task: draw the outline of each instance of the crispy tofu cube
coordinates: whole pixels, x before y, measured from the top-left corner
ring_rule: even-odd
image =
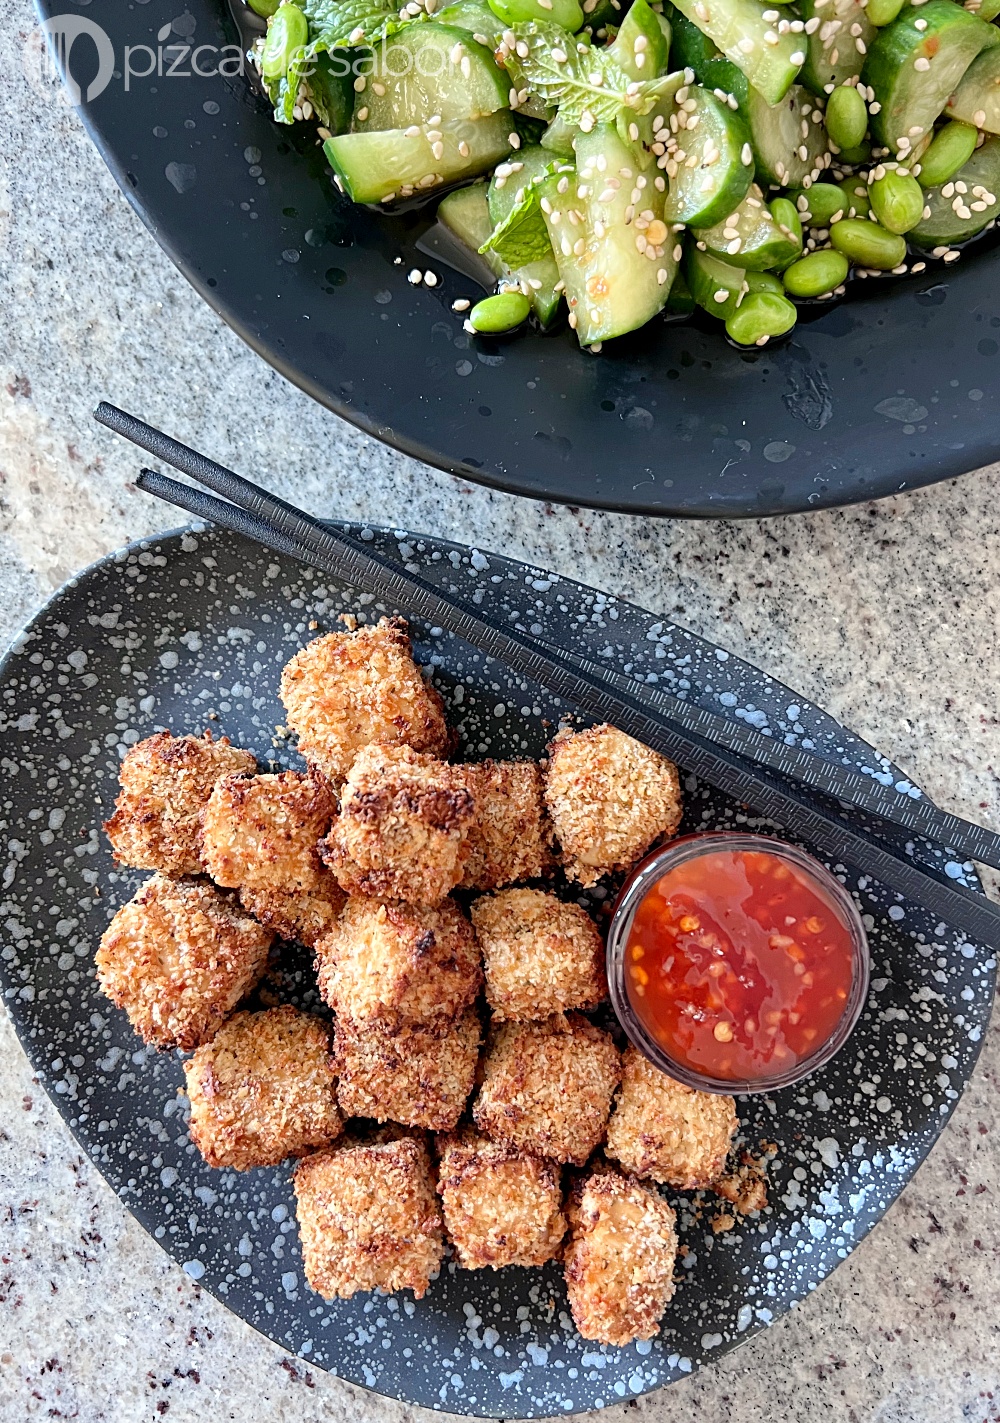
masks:
[[[293,657],[282,672],[281,693],[289,726],[298,736],[299,751],[337,786],[346,776],[359,751],[369,744],[388,746],[407,745],[418,751],[440,754],[447,749],[449,738],[440,695],[425,681],[414,659],[404,620],[384,618],[375,626],[363,626],[354,631],[334,632],[313,641]]]
[[[469,832],[461,887],[486,891],[516,882],[548,876],[553,869],[552,828],[544,805],[540,767],[535,762],[500,762],[488,760],[461,767],[476,807],[475,820]]]
[[[349,1019],[359,1029],[373,1028],[388,1034],[404,1027],[425,1027],[441,1034],[472,1004],[482,983],[479,951],[471,924],[453,899],[431,908],[350,898],[333,930],[317,943],[316,964],[321,995],[337,1015]]]
[[[240,899],[245,909],[282,939],[298,942],[313,950],[318,942],[332,931],[346,902],[346,896],[329,871],[324,873],[322,889],[313,893],[275,889],[241,888]]]
[[[738,1124],[733,1097],[692,1090],[656,1068],[632,1045],[624,1052],[622,1084],[608,1128],[606,1153],[630,1173],[687,1190],[705,1188],[719,1178]]]
[[[324,860],[348,894],[427,905],[439,904],[462,878],[469,831],[475,819],[475,806],[461,769],[406,747],[371,746],[361,751],[352,766],[341,792],[340,813],[321,849]]]
[[[453,1130],[463,1111],[474,1084],[481,1032],[477,1014],[471,1009],[442,1035],[419,1028],[403,1029],[392,1035],[357,1029],[345,1018],[338,1019],[335,1036],[339,1104],[346,1116],[393,1122],[434,1131]]]
[[[488,1049],[482,1072],[482,1085],[472,1113],[478,1128],[494,1139],[561,1162],[583,1165],[604,1137],[613,1094],[620,1077],[619,1053],[611,1037],[578,1014],[557,1015],[538,1023],[503,1023]]]
[[[556,1256],[567,1226],[561,1208],[560,1168],[550,1161],[517,1148],[491,1141],[468,1129],[458,1136],[442,1138],[438,1190],[441,1196],[446,1230],[453,1244],[460,1267],[468,1269],[541,1266]]]
[[[226,774],[254,774],[257,762],[250,752],[230,745],[226,737],[214,742],[209,731],[201,738],[187,735],[175,737],[167,730],[140,741],[127,751],[120,768],[121,791],[114,812],[103,828],[109,836],[116,862],[131,867],[158,871],[175,877],[202,873],[197,841],[202,815],[216,781]]]
[[[295,1170],[294,1185],[305,1272],[311,1288],[327,1299],[349,1298],[359,1291],[411,1289],[418,1300],[424,1295],[443,1255],[443,1228],[426,1146],[410,1137],[375,1144],[334,1147],[306,1157]]]
[[[604,966],[605,951],[601,934],[587,913],[579,905],[563,902],[553,895],[530,889],[507,889],[474,902],[470,913],[483,956],[487,998],[496,1021],[538,1020],[569,1009],[592,1009],[608,995]]]
[[[562,852],[562,861],[568,877],[589,888],[603,877],[630,870],[653,845],[675,834],[682,817],[679,776],[672,762],[611,726],[602,725],[580,732],[564,730],[551,742],[545,780],[545,799]]]
[[[334,1071],[329,1048],[329,1025],[286,1004],[265,1012],[237,1012],[219,1030],[211,1042],[200,1046],[184,1065],[188,1097],[191,1103],[190,1134],[206,1162],[212,1167],[242,1170],[275,1165],[292,1156],[300,1156],[335,1139],[342,1127],[336,1101]]]
[[[607,1169],[593,1173],[573,1186],[567,1206],[570,1235],[564,1256],[565,1281],[574,1322],[583,1338],[618,1347],[655,1336],[675,1288],[673,1274],[677,1248],[675,1212],[657,1192],[632,1178]]]
[[[156,874],[142,886],[132,900],[118,911],[102,938],[96,957],[97,976],[103,992],[128,1015],[130,1023],[146,1042],[161,1049],[179,1048],[189,1051],[208,1041],[262,975],[273,935],[243,911],[236,899],[203,880],[172,880]]]
[[[202,863],[211,878],[224,887],[256,890],[321,893],[328,880],[318,854],[318,841],[328,830],[337,807],[329,784],[320,776],[289,771],[252,777],[226,776],[216,782],[206,807],[201,836]]]

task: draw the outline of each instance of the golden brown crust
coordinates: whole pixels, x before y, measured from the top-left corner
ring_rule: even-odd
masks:
[[[275,889],[241,888],[240,900],[246,910],[283,939],[295,941],[313,950],[320,939],[331,932],[346,902],[346,896],[330,872],[324,872],[321,890],[313,893]]]
[[[250,752],[230,745],[227,737],[215,742],[207,731],[202,738],[187,735],[175,737],[165,730],[138,743],[127,752],[120,767],[121,790],[112,816],[104,825],[117,863],[176,876],[201,874],[197,838],[202,814],[218,777],[233,773],[254,774],[257,762]]]
[[[471,924],[455,902],[447,899],[433,909],[357,898],[349,900],[334,929],[316,945],[316,964],[320,993],[335,1013],[351,1020],[360,1030],[369,1027],[392,1033],[404,1027],[429,1027],[441,1033],[473,1003],[482,981],[479,952]]]
[[[370,746],[358,753],[341,793],[340,813],[328,838],[319,846],[323,859],[349,894],[385,900],[396,899],[415,904],[436,905],[461,881],[468,835],[475,818],[475,805],[460,769],[404,746],[393,747]]]
[[[441,697],[423,678],[414,660],[404,620],[384,618],[375,626],[364,626],[353,632],[333,632],[312,642],[292,658],[283,671],[280,692],[290,728],[298,734],[300,752],[323,771],[335,785],[343,780],[359,751],[366,745],[409,745],[415,750],[440,754],[446,750],[449,741]]]
[[[627,871],[656,843],[675,834],[681,820],[682,807],[679,776],[673,763],[610,725],[601,725],[581,732],[561,731],[550,745],[545,781],[545,799],[562,852],[562,861],[568,876],[587,888],[606,875]]]
[[[305,1273],[311,1288],[327,1299],[349,1298],[359,1291],[411,1289],[419,1300],[439,1267],[443,1252],[442,1224],[426,1146],[408,1137],[375,1145],[356,1145],[324,1150],[304,1159],[293,1173]]]
[[[489,1048],[482,1068],[483,1082],[472,1114],[479,1129],[495,1139],[562,1162],[583,1165],[604,1136],[612,1097],[620,1076],[619,1052],[610,1037],[578,1014],[557,1015],[539,1023],[503,1023]]]
[[[565,1232],[559,1167],[543,1158],[487,1139],[468,1129],[457,1136],[442,1138],[438,1190],[441,1196],[446,1229],[462,1269],[501,1268],[512,1265],[536,1268],[555,1258]]]
[[[733,1097],[695,1091],[655,1068],[633,1045],[624,1053],[622,1084],[608,1128],[606,1153],[630,1173],[687,1190],[706,1187],[719,1178],[738,1124]]]
[[[274,1165],[291,1156],[300,1156],[335,1139],[342,1127],[336,1104],[334,1071],[329,1050],[329,1025],[287,1004],[261,1013],[236,1012],[184,1065],[188,1097],[191,1105],[190,1134],[208,1165],[243,1170]]]
[[[604,943],[595,924],[579,905],[563,902],[553,895],[530,889],[507,889],[476,901],[469,910],[483,956],[487,998],[497,1021],[538,1020],[569,1009],[593,1009],[607,996]]]
[[[205,810],[200,839],[203,866],[210,876],[223,887],[269,890],[320,892],[325,879],[316,844],[329,828],[337,807],[328,782],[316,773],[286,772],[253,776],[225,776],[216,782]]]
[[[488,760],[481,763],[464,765],[460,768],[475,802],[476,816],[468,837],[462,887],[486,891],[519,881],[549,876],[553,869],[552,828],[543,802],[541,769],[535,762],[500,762]]]
[[[242,911],[237,900],[203,880],[172,880],[156,874],[119,910],[103,936],[96,955],[97,976],[103,992],[127,1014],[135,1031],[148,1043],[162,1049],[180,1048],[189,1051],[208,1041],[263,974],[273,934]]]
[[[334,1040],[338,1081],[338,1099],[345,1116],[370,1118],[381,1123],[390,1120],[410,1127],[449,1132],[458,1122],[474,1084],[481,1032],[477,1014],[471,1009],[442,1035],[422,1029],[403,1029],[391,1036],[366,1030],[360,1031],[346,1019],[338,1018]]]
[[[674,1292],[673,1272],[677,1249],[675,1213],[656,1191],[613,1170],[599,1170],[575,1184],[566,1206],[571,1236],[563,1258],[566,1286],[574,1322],[583,1338],[622,1348],[636,1340],[653,1338],[659,1331],[660,1320]]]

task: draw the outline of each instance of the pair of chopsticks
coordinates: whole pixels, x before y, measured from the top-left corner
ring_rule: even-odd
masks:
[[[570,652],[496,622],[458,594],[444,594],[422,577],[311,517],[230,470],[112,405],[101,403],[94,416],[102,424],[213,492],[207,493],[144,467],[136,486],[204,520],[226,528],[370,594],[393,608],[450,631],[597,721],[609,721],[765,819],[772,820],[834,861],[849,862],[984,945],[1000,947],[1000,908],[966,886],[918,866],[874,827],[847,821],[850,810],[941,844],[955,861],[978,860],[1000,868],[1000,835],[940,811],[927,801],[885,788],[853,770],[832,765],[798,748],[782,745],[756,731]]]

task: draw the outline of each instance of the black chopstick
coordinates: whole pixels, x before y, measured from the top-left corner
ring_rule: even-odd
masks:
[[[333,536],[334,554],[310,547],[247,510],[222,501],[155,472],[143,470],[136,486],[206,519],[381,597],[389,604],[452,631],[596,719],[611,721],[765,818],[773,820],[835,861],[850,860],[904,897],[921,904],[980,943],[1000,945],[1000,910],[980,895],[958,884],[940,882],[863,831],[854,829],[819,809],[798,787],[777,784],[767,771],[751,771],[731,754],[685,736],[624,693],[611,693],[603,682],[557,657],[540,653],[530,640],[495,627],[458,599],[446,598],[419,578],[347,544],[344,558]],[[358,560],[370,561],[373,567],[360,566]]]
[[[751,766],[766,768],[872,816],[941,845],[957,862],[978,861],[1000,869],[1000,835],[941,810],[927,800],[884,787],[850,768],[833,766],[819,757],[771,738],[748,726],[739,726],[723,716],[682,699],[661,688],[635,682],[611,668],[596,663],[537,636],[531,642],[543,644],[550,655],[644,705],[654,708],[680,731],[711,746],[726,748]],[[333,532],[290,504],[118,408],[102,402],[94,418],[148,452],[178,468],[250,514],[264,520],[300,544],[329,555],[335,548],[350,550],[353,563],[376,564],[382,574],[403,572],[398,565],[363,548],[344,531]],[[259,540],[259,524],[240,530]],[[478,620],[496,630],[496,626],[479,611]],[[471,604],[463,603],[464,609],[478,616]]]

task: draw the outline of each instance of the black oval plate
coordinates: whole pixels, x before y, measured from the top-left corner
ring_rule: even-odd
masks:
[[[559,1271],[443,1272],[423,1301],[375,1296],[327,1304],[304,1285],[288,1169],[220,1173],[206,1167],[187,1138],[180,1059],[145,1049],[96,987],[93,950],[113,912],[146,876],[115,870],[99,824],[116,797],[118,763],[128,746],[165,724],[178,733],[212,727],[282,766],[298,758],[274,733],[284,714],[276,695],[280,668],[295,650],[345,609],[367,618],[381,611],[373,601],[224,533],[187,531],[123,550],[91,568],[59,593],[17,640],[0,669],[4,853],[0,863],[0,988],[31,1063],[72,1131],[127,1207],[185,1270],[245,1320],[293,1353],[356,1383],[415,1404],[486,1417],[546,1416],[590,1409],[656,1389],[728,1351],[807,1296],[883,1215],[937,1138],[973,1068],[992,1002],[997,964],[942,924],[870,882],[860,867],[836,867],[867,919],[873,958],[871,994],[856,1033],[831,1065],[796,1088],[738,1103],[749,1145],[776,1143],[769,1210],[716,1237],[689,1196],[675,1199],[683,1242],[682,1281],[657,1340],[617,1350],[583,1342],[571,1326]],[[436,540],[365,530],[360,535],[444,588],[457,585],[494,613],[740,719],[892,781],[893,767],[823,713],[744,662],[642,610],[523,564]],[[430,663],[468,757],[538,755],[562,707],[451,635],[415,626],[419,659]],[[753,824],[735,806],[688,779],[685,829]],[[284,997],[318,1008],[307,961],[284,962]],[[939,854],[918,844],[915,855],[941,870]]]
[[[177,0],[96,0],[84,12],[112,41],[118,73],[83,109],[86,126],[130,202],[186,277],[223,318],[282,374],[361,429],[421,460],[493,487],[557,502],[642,513],[741,518],[843,504],[913,488],[981,467],[1000,453],[1000,405],[982,396],[995,380],[1000,304],[995,253],[984,250],[905,282],[868,282],[872,294],[804,317],[789,344],[750,355],[728,347],[718,323],[672,325],[660,320],[592,356],[579,350],[572,332],[472,342],[449,307],[456,296],[477,296],[475,285],[415,248],[429,223],[419,212],[393,218],[353,207],[336,191],[314,134],[275,126],[245,79],[212,74],[219,50],[237,37],[224,0],[191,0],[179,17]],[[85,87],[97,72],[94,45],[80,38],[70,52],[70,70]],[[442,280],[433,290],[406,282],[412,267],[435,270]],[[64,12],[65,0],[37,0],[44,17]],[[126,93],[125,48],[132,47]]]

